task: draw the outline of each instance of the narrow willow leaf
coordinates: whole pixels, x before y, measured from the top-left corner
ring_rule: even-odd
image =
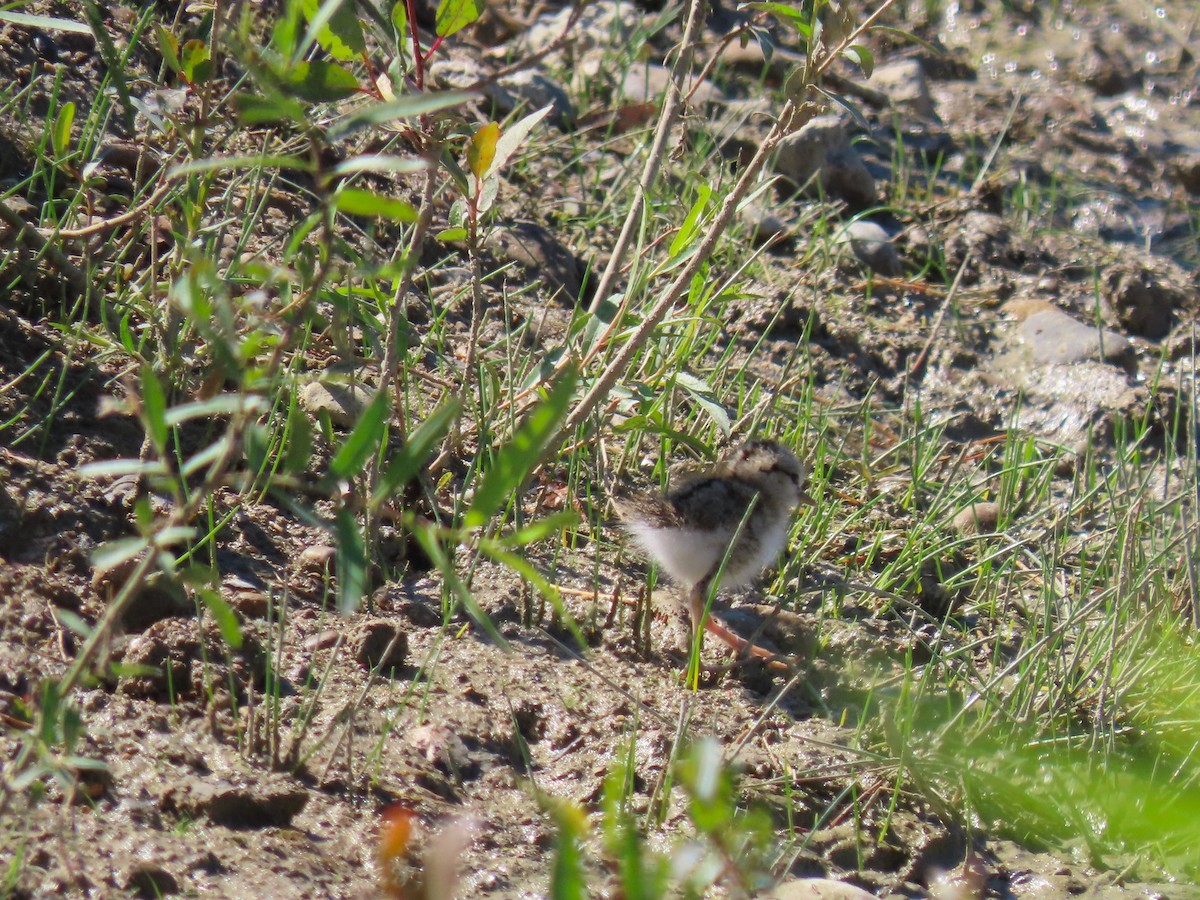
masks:
[[[553,386],[547,397],[520,424],[510,440],[499,449],[494,460],[483,475],[482,483],[476,491],[470,507],[464,517],[464,525],[469,528],[478,527],[486,523],[510,495],[520,487],[558,430],[574,392],[577,376],[575,370],[567,370]]]
[[[404,222],[415,222],[418,217],[417,210],[408,203],[399,199],[388,197],[366,190],[354,188],[343,188],[334,196],[334,203],[338,211],[351,215],[379,217]]]
[[[398,47],[404,47],[408,40],[408,29],[406,0],[399,0],[393,6],[391,12],[391,19],[395,29],[395,35]]]
[[[343,509],[337,513],[334,531],[336,546],[337,604],[340,614],[347,615],[357,610],[367,592],[368,584],[368,563],[363,538],[354,516],[349,510]]]
[[[467,147],[467,162],[468,168],[481,182],[489,169],[496,154],[496,149],[500,134],[499,124],[493,121],[481,126],[472,136]]]
[[[150,366],[142,365],[140,383],[141,403],[141,412],[144,426],[155,448],[161,456],[165,455],[169,430],[166,418],[166,396],[161,384]]]
[[[335,127],[330,129],[329,140],[336,142],[358,129],[372,125],[379,125],[399,119],[414,117],[459,105],[478,98],[477,93],[448,91],[408,95],[389,101],[370,104],[350,114]]]
[[[346,439],[334,455],[329,465],[330,476],[336,479],[347,479],[357,474],[370,456],[377,450],[383,437],[390,406],[387,393],[381,392],[375,395]]]
[[[435,33],[440,37],[448,37],[476,21],[482,14],[484,7],[484,0],[440,0],[435,19]]]
[[[180,467],[180,474],[185,477],[189,477],[205,467],[215,462],[224,456],[229,444],[229,434],[224,434],[219,439],[187,459]]]
[[[179,43],[175,35],[159,23],[155,21],[154,26],[160,52],[166,65],[175,72],[181,72],[181,67],[179,56]]]
[[[92,479],[116,478],[128,475],[136,475],[144,477],[152,477],[166,474],[168,470],[161,461],[146,461],[134,459],[118,459],[85,464],[78,471],[79,478]]]
[[[402,175],[426,171],[430,166],[430,162],[418,158],[393,156],[381,154],[363,154],[349,159],[335,166],[330,172],[331,178],[339,178],[347,175],[367,172]]]
[[[63,159],[68,153],[70,146],[71,129],[75,118],[76,107],[74,103],[67,101],[60,109],[55,119],[52,135],[53,148],[56,158]]]
[[[307,417],[297,404],[293,404],[288,414],[286,433],[286,442],[282,462],[283,471],[289,474],[298,475],[307,470],[313,451],[313,429]]]
[[[67,628],[75,634],[85,639],[89,638],[94,630],[93,626],[79,615],[66,608],[60,607],[55,607],[54,614]]]
[[[456,399],[449,399],[428,416],[424,422],[410,434],[406,443],[388,464],[381,477],[376,491],[371,500],[371,507],[376,508],[396,494],[401,488],[414,478],[425,464],[434,447],[441,441],[455,421],[461,409],[461,402]]]
[[[513,532],[505,535],[497,540],[499,545],[505,548],[518,548],[542,540],[551,535],[560,532],[577,524],[579,520],[579,513],[573,509],[565,509],[551,515],[527,524]]]
[[[699,196],[687,214],[668,250],[668,257],[677,257],[687,248],[691,245],[697,234],[699,223],[711,200],[712,194],[711,188],[703,184],[698,184],[698,190]]]
[[[196,592],[215,621],[224,640],[232,649],[240,649],[243,643],[243,637],[236,613],[222,597],[214,590],[210,588],[197,588]]]
[[[465,241],[469,235],[466,228],[458,227],[441,230],[434,237],[442,243],[453,243]]]

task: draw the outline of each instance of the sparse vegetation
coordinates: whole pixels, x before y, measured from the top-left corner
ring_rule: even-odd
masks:
[[[820,870],[877,889],[920,891],[954,868],[967,895],[990,889],[972,874],[998,838],[1099,871],[1105,883],[1197,877],[1197,456],[1194,250],[1165,247],[1126,282],[1117,213],[1097,203],[1094,180],[1046,151],[1021,91],[981,90],[957,132],[874,94],[872,70],[908,46],[949,67],[967,64],[936,43],[944,8],[838,2],[564,6],[534,42],[528,4],[325,2],[111,6],[33,1],[0,16],[0,351],[0,722],[0,894],[14,897],[113,889],[140,896],[200,891],[195,872],[229,892],[427,895],[522,890],[565,896],[755,895],[776,881]],[[759,635],[797,663],[787,677],[716,657],[682,656],[645,568],[607,521],[613,484],[665,485],[672,466],[751,435],[772,436],[810,461],[812,496],[756,616]],[[999,335],[1002,301],[1015,294],[1101,327],[1074,404],[1047,400]],[[871,203],[819,176],[789,182],[776,158],[803,127],[840,108],[870,144]],[[1173,329],[1120,351],[1125,284],[1156,293]],[[860,221],[880,219],[903,252],[903,275],[863,266]],[[1145,25],[1180,54],[1163,91],[1195,74],[1190,22]],[[1194,195],[1178,189],[1159,211],[1195,241]],[[1032,11],[985,2],[979,24],[1002,31]],[[558,83],[535,103],[504,79],[524,70]],[[626,75],[662,64],[662,82],[642,104]],[[133,860],[116,838],[137,827],[149,854]],[[706,106],[711,76],[741,95]],[[282,875],[256,858],[277,853],[294,861]],[[753,78],[734,50],[760,46]],[[781,212],[788,235],[774,235],[762,211]],[[306,828],[328,847],[299,846]],[[184,844],[210,852],[181,862]]]

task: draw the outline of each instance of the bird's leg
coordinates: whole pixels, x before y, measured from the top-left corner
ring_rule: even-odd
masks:
[[[694,641],[701,622],[704,621],[705,630],[715,635],[738,655],[750,656],[769,661],[777,661],[779,656],[747,640],[734,632],[712,614],[705,621],[704,614],[712,577],[707,577],[691,589],[688,598],[688,608],[690,619],[692,640]]]

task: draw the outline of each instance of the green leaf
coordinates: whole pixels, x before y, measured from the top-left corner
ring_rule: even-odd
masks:
[[[506,548],[517,548],[542,540],[551,535],[560,532],[577,524],[579,520],[579,513],[573,509],[565,509],[551,515],[527,524],[515,531],[504,535],[499,540],[499,545]]]
[[[181,67],[179,56],[179,43],[175,35],[159,23],[155,21],[154,26],[160,52],[166,65],[175,72],[181,72]]]
[[[487,522],[509,495],[519,488],[550,442],[556,435],[572,398],[578,374],[572,369],[564,373],[552,387],[547,398],[534,409],[519,426],[509,441],[499,449],[495,459],[485,472],[464,519],[464,525],[469,528],[479,527]]]
[[[494,156],[486,172],[485,177],[499,172],[523,144],[529,134],[552,110],[553,106],[549,105],[532,113],[506,128],[496,144]]]
[[[691,244],[697,233],[699,223],[712,197],[712,189],[706,185],[698,184],[698,190],[699,196],[691,208],[669,248],[668,257],[675,257],[679,255]]]
[[[337,513],[334,531],[336,546],[337,605],[340,614],[347,615],[357,610],[367,592],[368,584],[368,564],[364,542],[353,513],[345,508]]]
[[[858,65],[866,78],[870,78],[874,69],[874,58],[872,53],[866,46],[855,44],[846,48],[842,53],[843,57]]]
[[[240,92],[233,97],[233,104],[240,120],[245,124],[260,124],[287,121],[303,124],[307,121],[306,108],[296,100],[276,95],[264,96]]]
[[[313,429],[308,419],[298,405],[293,404],[289,411],[286,429],[286,440],[282,462],[283,471],[290,474],[298,475],[307,470],[313,451]]]
[[[406,0],[399,0],[392,6],[391,19],[395,29],[395,34],[398,46],[403,47],[407,41],[408,29]]]
[[[223,457],[229,445],[230,436],[227,431],[211,444],[189,457],[179,468],[180,474],[186,477],[190,477],[201,469],[215,462]],[[257,426],[251,426],[247,431],[247,443],[251,440],[249,436]]]
[[[355,75],[338,64],[319,60],[297,62],[282,75],[286,81],[286,89],[302,99],[316,103],[335,102],[353,95],[359,90],[359,82]]]
[[[750,2],[738,5],[740,10],[752,9],[766,12],[784,23],[800,30],[805,37],[812,37],[811,13],[806,11],[801,7],[775,2]]]
[[[359,419],[345,441],[337,451],[329,464],[329,475],[335,479],[348,479],[357,474],[370,456],[377,450],[383,437],[386,423],[390,408],[389,396],[385,391],[376,394]]]
[[[418,217],[417,210],[408,203],[398,199],[384,196],[367,190],[352,188],[343,188],[334,197],[334,205],[340,212],[351,215],[368,216],[375,216],[403,222],[415,222]]]
[[[371,103],[349,115],[330,131],[328,138],[332,143],[340,140],[356,130],[367,126],[384,124],[398,119],[415,117],[459,105],[478,98],[478,94],[467,92],[447,91],[407,95],[385,102]]]
[[[729,435],[731,431],[731,422],[728,412],[720,402],[711,386],[704,380],[688,372],[678,372],[675,377],[676,383],[686,391],[696,404],[706,412],[725,436]]]
[[[60,108],[55,120],[52,132],[52,144],[56,158],[63,159],[67,154],[70,148],[71,129],[75,118],[76,107],[73,102],[67,102]]]
[[[224,641],[234,649],[241,649],[243,642],[243,637],[236,613],[222,597],[214,590],[210,588],[199,588],[195,591],[201,599],[216,623]]]
[[[370,502],[372,510],[377,508],[393,496],[421,470],[434,448],[448,432],[461,411],[461,401],[452,398],[444,403],[428,416],[420,426],[410,434],[408,440],[387,466],[381,477],[375,493]]]
[[[206,43],[198,39],[193,39],[186,42],[181,48],[179,57],[180,69],[185,79],[191,84],[202,84],[211,77],[212,69],[210,49]]]
[[[482,14],[484,7],[483,0],[441,0],[438,6],[435,21],[435,33],[442,38],[448,37],[476,21]]]
[[[550,811],[557,826],[549,895],[557,900],[583,900],[589,895],[584,869],[582,845],[586,830],[586,817],[581,807],[573,801],[563,798],[547,798],[553,800]]]
[[[166,418],[166,399],[164,389],[150,366],[144,364],[141,369],[140,387],[141,395],[141,417],[146,431],[159,455],[165,457],[169,430]]]
[[[469,234],[466,228],[460,227],[441,230],[435,236],[437,240],[444,243],[451,243],[464,241],[468,238]]]
[[[301,44],[306,47],[314,40],[331,56],[343,62],[359,58],[366,53],[366,44],[363,33],[355,12],[355,3],[351,0],[325,0],[324,4],[316,0],[300,0],[300,4],[310,27]]]

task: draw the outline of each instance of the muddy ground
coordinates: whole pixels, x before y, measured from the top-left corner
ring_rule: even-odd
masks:
[[[375,592],[372,610],[341,618],[329,612],[329,534],[276,505],[221,491],[213,516],[231,515],[213,552],[225,598],[239,613],[247,642],[236,652],[171,589],[145,590],[105,653],[122,666],[76,694],[84,732],[75,754],[107,764],[36,798],[25,788],[8,797],[0,830],[0,859],[15,861],[4,887],[14,896],[360,897],[378,893],[377,845],[384,811],[398,804],[416,813],[425,839],[469,819],[461,896],[545,896],[557,830],[538,794],[567,798],[596,814],[616,758],[633,747],[632,809],[641,814],[657,802],[679,733],[716,737],[740,771],[743,797],[773,813],[783,876],[829,875],[883,896],[925,896],[948,871],[993,896],[1192,896],[1185,885],[1126,883],[1120,863],[1019,845],[933,808],[855,750],[868,678],[888,678],[921,643],[921,630],[898,614],[878,615],[869,595],[823,590],[819,571],[803,573],[774,598],[754,589],[733,602],[733,625],[768,624],[764,639],[807,661],[800,679],[754,669],[709,675],[696,694],[681,686],[683,628],[669,601],[659,601],[648,645],[637,624],[644,565],[599,516],[576,546],[533,561],[552,570],[590,644],[583,653],[565,629],[528,623],[532,593],[511,571],[484,564],[472,571],[472,591],[512,646],[507,653],[468,624],[442,626],[443,583],[421,567]],[[736,301],[724,338],[754,352],[750,371],[777,382],[806,328],[820,401],[835,407],[875,395],[883,427],[916,397],[958,443],[990,437],[1010,423],[1016,396],[1025,397],[1015,424],[1071,454],[1087,440],[1109,442],[1125,418],[1157,408],[1166,422],[1191,391],[1186,372],[1198,299],[1200,143],[1194,11],[1181,4],[915,4],[893,11],[891,23],[921,36],[924,47],[874,39],[880,74],[850,96],[865,119],[848,125],[842,180],[824,171],[826,200],[792,199],[772,210],[786,231],[823,209],[837,228],[864,207],[883,230],[882,248],[829,242],[834,258],[813,254],[803,226],[765,252],[756,297]],[[13,762],[41,682],[62,675],[80,647],[72,622],[96,623],[120,577],[95,571],[91,555],[100,544],[132,533],[134,485],[79,474],[85,463],[140,454],[143,436],[134,419],[101,415],[104,398],[119,394],[127,358],[90,352],[55,327],[65,286],[53,266],[30,267],[9,231],[4,233],[0,337],[0,750]],[[0,187],[26,178],[28,141],[56,76],[61,97],[92,103],[102,67],[91,37],[0,23],[0,79],[33,87],[0,117]],[[547,234],[531,268],[509,268],[508,291],[533,283],[540,299],[603,260],[605,239],[559,213],[594,202],[548,153],[544,181],[502,193],[503,222],[532,222]],[[720,99],[687,123],[725,139],[729,165],[758,134],[749,108],[777,82],[760,61],[732,58],[712,76]],[[524,24],[555,11],[518,4],[456,41],[452,55],[484,66],[495,47],[528,39]],[[572,58],[549,58],[543,73],[572,98],[571,73],[592,79],[591,108],[567,117],[617,107],[609,84]],[[252,250],[276,252],[292,220],[286,194],[269,211]],[[601,132],[579,130],[601,168],[629,154],[631,135],[601,147]],[[589,865],[596,891],[614,895],[615,875],[598,854]],[[664,806],[662,848],[686,821],[678,798]],[[660,62],[679,30],[673,24],[646,46],[645,58]],[[36,185],[5,202],[22,214],[47,199]],[[130,57],[136,72],[159,71],[149,41]],[[461,272],[430,271],[430,295],[453,288]],[[128,36],[134,16],[113,6],[109,27]],[[32,3],[23,10],[74,16],[72,4]],[[551,341],[561,298],[539,306]],[[776,230],[762,215],[744,226],[747,236]],[[492,248],[498,262],[522,258],[499,238]],[[579,44],[605,44],[619,29],[582,35]],[[708,23],[715,37],[734,13],[721,9]],[[949,314],[942,303],[957,275],[957,296]],[[138,138],[114,121],[112,141]],[[235,233],[221,260],[246,246]],[[632,21],[651,13],[628,4]]]

